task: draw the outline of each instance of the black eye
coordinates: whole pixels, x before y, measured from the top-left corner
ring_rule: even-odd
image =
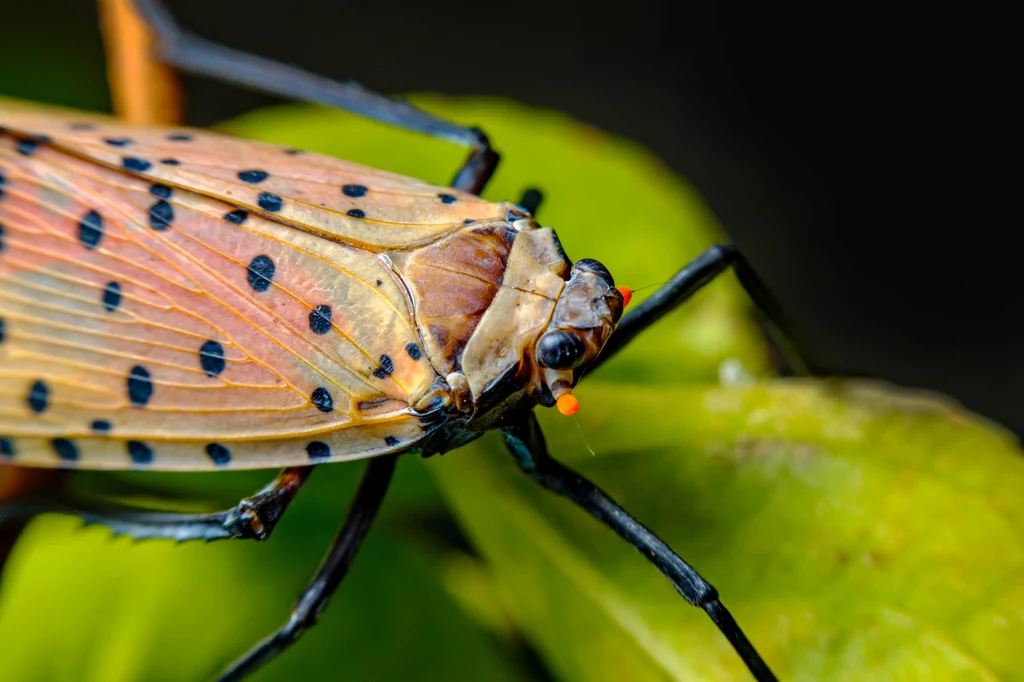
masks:
[[[572,369],[578,366],[584,359],[586,350],[583,341],[576,335],[569,332],[560,331],[544,334],[538,343],[536,355],[541,366],[554,369]]]

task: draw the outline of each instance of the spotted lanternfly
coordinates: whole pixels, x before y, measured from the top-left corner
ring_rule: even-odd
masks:
[[[485,136],[350,84],[333,83],[197,40],[180,31],[159,5],[139,1],[172,66],[281,94],[329,104],[470,146],[473,152],[449,188],[327,157],[197,130],[135,126],[103,117],[0,100],[0,462],[12,466],[88,469],[211,470],[287,467],[268,487],[221,515],[156,515],[60,500],[55,507],[136,537],[265,539],[315,464],[371,458],[345,527],[286,625],[228,668],[221,679],[238,679],[289,645],[316,617],[342,578],[386,491],[398,453],[442,453],[498,429],[523,471],[600,519],[649,558],[690,603],[707,611],[758,680],[775,679],[706,581],[597,487],[549,457],[532,410],[539,405],[573,415],[579,406],[571,392],[578,378],[731,265],[769,316],[778,311],[736,250],[715,246],[623,318],[631,294],[596,260],[569,261],[554,231],[533,219],[540,196],[532,190],[518,203],[494,203],[478,198],[498,161]],[[49,507],[38,501],[0,509],[0,521],[43,511]]]

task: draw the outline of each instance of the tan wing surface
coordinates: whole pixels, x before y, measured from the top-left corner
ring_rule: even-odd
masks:
[[[403,249],[429,243],[461,227],[467,221],[503,220],[506,206],[485,201],[476,196],[335,158],[200,130],[131,126],[116,119],[0,99],[0,125],[30,136],[39,136],[76,155],[114,168],[125,169],[139,176],[226,200],[233,204],[326,237],[371,250]]]
[[[80,129],[95,122],[47,117],[23,118],[0,108],[0,126],[20,133],[0,136],[0,458],[26,465],[156,469],[255,468],[363,457],[402,449],[424,436],[424,429],[408,407],[427,391],[436,375],[425,359],[403,287],[385,257],[284,224],[242,202],[227,201],[171,183],[112,167]],[[212,138],[232,149],[188,158],[205,158],[212,183],[215,158],[243,159],[277,152],[284,158],[274,172],[290,171],[292,187],[314,186],[312,167],[330,168],[333,182],[356,167],[310,156],[290,157],[272,147]],[[406,209],[390,209],[413,219],[415,202],[430,200],[426,194],[409,194]],[[165,155],[136,140],[134,154]],[[112,125],[102,135],[139,135]],[[51,136],[55,143],[35,142],[21,133]],[[378,179],[400,185],[396,178],[375,172]],[[316,209],[325,222],[337,212]],[[60,125],[77,136],[61,138]]]

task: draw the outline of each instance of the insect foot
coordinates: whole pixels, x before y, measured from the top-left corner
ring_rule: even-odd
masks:
[[[225,515],[222,526],[230,537],[263,541],[268,539],[290,503],[311,472],[312,467],[286,469],[272,482],[255,494],[240,501],[238,505]]]

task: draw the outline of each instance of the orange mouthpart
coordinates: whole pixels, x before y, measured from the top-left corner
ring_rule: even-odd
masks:
[[[632,291],[629,287],[625,286],[618,286],[617,289],[623,297],[623,303],[624,307],[629,305],[632,297]]]
[[[573,416],[579,411],[579,400],[569,393],[565,393],[557,398],[556,405],[560,413],[566,416]]]

